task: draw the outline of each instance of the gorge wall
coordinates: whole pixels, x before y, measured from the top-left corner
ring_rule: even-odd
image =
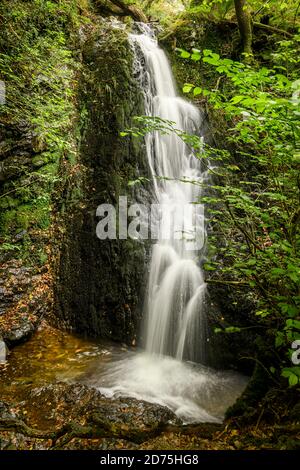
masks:
[[[116,206],[119,196],[128,196],[128,204],[136,199],[136,189],[128,187],[128,181],[146,173],[143,145],[130,138],[123,138],[118,134],[131,124],[131,117],[142,113],[141,96],[133,77],[132,55],[125,31],[119,28],[114,21],[97,15],[90,4],[84,1],[74,2],[71,9],[68,2],[53,5],[53,9],[38,4],[33,8],[21,0],[12,5],[7,0],[1,4],[1,15],[24,40],[20,42],[14,41],[11,35],[4,35],[0,45],[3,58],[1,77],[6,85],[6,104],[1,106],[0,127],[0,178],[1,234],[0,335],[10,346],[30,335],[45,316],[56,325],[89,335],[108,337],[120,341],[132,341],[135,335],[137,322],[136,306],[144,270],[145,247],[130,240],[99,241],[96,236],[96,209],[99,204],[110,203]]]
[[[136,333],[138,314],[136,309],[144,275],[144,260],[146,253],[143,245],[130,239],[126,240],[99,240],[96,236],[96,227],[99,220],[96,216],[96,210],[99,204],[109,203],[117,207],[119,196],[128,196],[128,204],[137,200],[138,195],[128,185],[129,181],[137,178],[139,174],[147,175],[147,169],[143,146],[140,141],[120,137],[120,132],[132,125],[132,117],[143,113],[141,94],[133,77],[132,53],[128,41],[126,32],[115,27],[113,23],[103,20],[83,45],[83,68],[80,100],[85,117],[80,154],[80,184],[66,196],[72,198],[72,193],[78,192],[76,204],[73,200],[66,216],[66,229],[62,239],[62,247],[57,268],[57,281],[55,285],[55,313],[57,321],[80,332],[90,335],[106,337],[121,341],[132,340]]]

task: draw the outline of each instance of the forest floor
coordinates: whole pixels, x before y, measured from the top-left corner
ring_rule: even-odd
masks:
[[[195,431],[187,433],[185,430],[176,432],[172,431],[167,431],[154,438],[139,444],[124,439],[106,438],[91,438],[87,439],[74,437],[65,444],[61,446],[53,446],[52,440],[45,440],[30,438],[20,434],[4,431],[0,431],[0,441],[1,449],[6,450],[23,450],[46,449],[77,450],[117,450],[121,449],[128,450],[300,450],[300,427],[281,429],[278,427],[264,425],[257,428],[254,426],[250,426],[241,430],[233,428],[229,425],[223,429],[212,434],[208,433],[207,437],[200,435]]]

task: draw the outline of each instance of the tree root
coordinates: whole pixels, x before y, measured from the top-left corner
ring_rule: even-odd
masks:
[[[53,450],[62,448],[74,438],[96,439],[101,438],[116,439],[120,439],[139,444],[151,438],[155,437],[163,432],[164,428],[159,426],[149,431],[144,432],[140,431],[130,430],[125,427],[117,427],[105,425],[103,421],[99,419],[94,420],[90,423],[83,425],[71,421],[57,430],[53,431],[44,431],[32,428],[23,421],[17,418],[8,418],[6,419],[0,419],[0,432],[11,432],[20,434],[27,437],[35,439],[50,440],[52,441],[51,445],[48,449]]]
[[[76,424],[72,422],[68,423],[61,428],[55,431],[43,431],[32,428],[23,421],[18,419],[9,418],[7,419],[0,419],[0,432],[11,432],[18,433],[30,438],[38,439],[51,440],[54,445],[60,438],[69,436],[74,434],[74,437],[86,437],[91,431],[91,427],[87,427]]]

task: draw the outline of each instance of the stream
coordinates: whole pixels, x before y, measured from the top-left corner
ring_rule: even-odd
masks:
[[[184,362],[168,357],[160,359],[141,350],[109,342],[89,340],[57,330],[45,324],[26,342],[17,346],[10,352],[8,361],[0,370],[0,398],[12,402],[20,402],[27,397],[31,389],[45,386],[57,382],[80,383],[96,388],[108,397],[131,397],[167,406],[187,423],[202,422],[221,422],[226,410],[242,392],[247,383],[248,378],[231,371],[216,371],[198,364]],[[34,410],[38,414],[40,410]]]

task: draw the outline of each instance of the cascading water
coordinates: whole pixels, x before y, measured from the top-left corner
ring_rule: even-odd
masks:
[[[205,366],[206,320],[204,308],[205,285],[202,272],[197,262],[203,253],[205,234],[203,208],[200,204],[193,204],[199,197],[199,184],[190,184],[189,179],[201,183],[206,177],[205,172],[201,171],[201,163],[189,150],[182,140],[175,135],[165,135],[156,132],[146,136],[146,147],[149,166],[153,179],[153,203],[159,207],[152,222],[158,235],[158,242],[153,246],[144,315],[145,352],[122,351],[111,359],[105,368],[101,365],[83,380],[96,387],[107,396],[129,396],[167,406],[186,422],[217,422],[222,420],[225,411],[241,393],[248,380],[233,372],[218,372]],[[201,112],[191,104],[177,96],[170,65],[164,52],[159,48],[153,31],[148,25],[138,24],[139,33],[129,35],[135,57],[135,75],[144,94],[145,112],[147,116],[156,116],[174,122],[177,129],[201,136]],[[192,205],[194,210],[186,209]]]
[[[205,238],[203,207],[195,204],[200,187],[187,181],[200,182],[206,175],[202,173],[200,163],[187,146],[176,134],[163,135],[157,131],[146,137],[147,156],[153,178],[155,191],[155,202],[160,207],[160,219],[155,221],[157,226],[158,242],[153,248],[145,309],[145,322],[146,350],[152,353],[163,354],[178,358],[201,362],[205,361],[206,321],[203,306],[203,299],[205,292],[205,285],[202,273],[193,258],[200,255],[194,250],[196,244],[202,246]],[[171,69],[164,51],[159,48],[154,33],[148,25],[139,24],[140,34],[131,34],[130,39],[135,52],[135,74],[143,89],[146,114],[172,121],[177,130],[200,135],[202,117],[198,109],[190,103],[177,96]]]

